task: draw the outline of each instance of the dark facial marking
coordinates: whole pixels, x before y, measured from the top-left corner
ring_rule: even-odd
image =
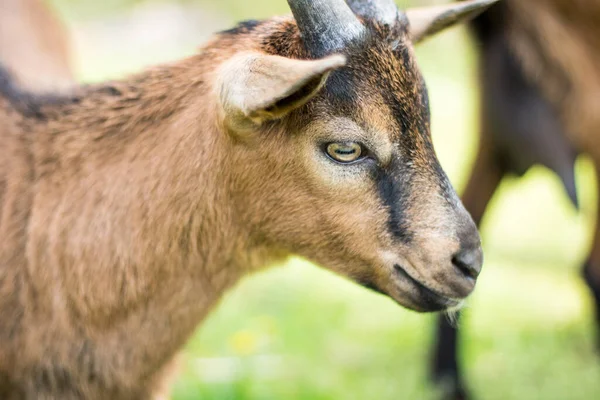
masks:
[[[323,91],[333,105],[336,109],[345,111],[351,108],[355,108],[360,99],[356,84],[355,85],[356,77],[354,71],[351,69],[344,68],[331,74],[326,83],[326,85]]]
[[[395,119],[399,123],[401,130],[401,144],[408,154],[415,154],[416,152],[429,151],[433,152],[433,147],[429,135],[429,125],[430,115],[428,94],[420,76],[411,78],[412,79],[419,79],[419,83],[414,83],[417,87],[416,93],[411,93],[415,90],[411,87],[403,87],[396,91],[388,90],[383,92],[384,100],[388,105]]]
[[[408,182],[410,178],[410,173],[407,168],[401,167],[397,161],[393,161],[386,169],[379,167],[374,177],[378,186],[379,196],[389,212],[388,227],[394,238],[406,243],[412,241],[412,234],[409,230],[405,213],[408,203],[408,193],[410,186]]]
[[[401,156],[404,163],[411,161],[418,166],[418,174],[427,174],[436,182],[441,194],[450,199],[453,191],[447,177],[437,159],[430,136],[430,110],[428,92],[421,74],[415,66],[408,48],[401,52],[403,58],[401,66],[400,77],[396,79],[390,78],[391,85],[395,87],[382,91],[383,97],[400,129],[398,140]],[[411,174],[408,168],[402,175]]]

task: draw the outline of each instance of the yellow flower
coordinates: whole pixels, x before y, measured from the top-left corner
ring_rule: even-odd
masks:
[[[252,332],[247,330],[241,330],[232,335],[229,341],[230,348],[239,356],[247,356],[252,354],[256,352],[258,345],[258,339],[256,335]]]

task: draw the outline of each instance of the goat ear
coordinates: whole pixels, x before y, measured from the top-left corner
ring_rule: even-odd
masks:
[[[467,22],[481,13],[499,0],[469,0],[454,4],[418,8],[414,8],[406,10],[406,15],[410,24],[410,32],[413,43],[418,43],[430,36],[459,23]]]
[[[291,111],[303,105],[316,95],[322,87],[330,72],[345,65],[346,60],[344,56],[335,55],[315,60],[300,60],[258,53],[245,53],[234,57],[223,65],[219,73],[219,95],[226,119],[235,121],[241,118],[259,124],[266,121],[281,118]]]

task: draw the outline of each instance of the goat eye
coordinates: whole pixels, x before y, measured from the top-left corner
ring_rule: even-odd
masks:
[[[334,160],[341,163],[351,163],[360,159],[363,153],[362,147],[359,143],[353,142],[342,142],[340,143],[331,143],[327,145],[326,150],[327,154]]]

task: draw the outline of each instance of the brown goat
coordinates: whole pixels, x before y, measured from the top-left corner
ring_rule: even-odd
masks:
[[[482,94],[481,139],[478,153],[470,180],[463,196],[464,204],[479,225],[490,200],[504,176],[510,174],[523,175],[532,165],[541,164],[556,172],[561,179],[568,195],[576,206],[578,202],[575,184],[574,163],[579,152],[590,156],[600,179],[600,36],[600,0],[506,0],[489,9],[471,24],[480,49],[480,59]],[[468,398],[457,357],[458,331],[440,318],[437,345],[434,355],[433,376],[450,386],[449,399],[464,399]],[[598,325],[600,329],[600,218],[597,222],[591,251],[584,267],[584,278],[595,300]],[[597,343],[600,349],[600,334]]]
[[[294,16],[245,23],[219,34],[194,57],[148,71],[119,82],[80,88],[73,95],[36,97],[18,90],[5,72],[0,73],[0,316],[0,399],[144,399],[156,393],[170,360],[222,295],[244,275],[297,254],[385,294],[410,309],[430,312],[458,306],[472,291],[483,260],[477,229],[458,199],[437,160],[430,139],[427,93],[410,44],[461,19],[471,17],[495,1],[475,1],[445,9],[399,12],[392,1],[289,0]]]
[[[42,0],[0,0],[0,63],[9,70],[14,71],[14,78],[20,86],[34,91],[63,90],[72,86],[74,81],[70,57],[70,47],[66,29]]]

